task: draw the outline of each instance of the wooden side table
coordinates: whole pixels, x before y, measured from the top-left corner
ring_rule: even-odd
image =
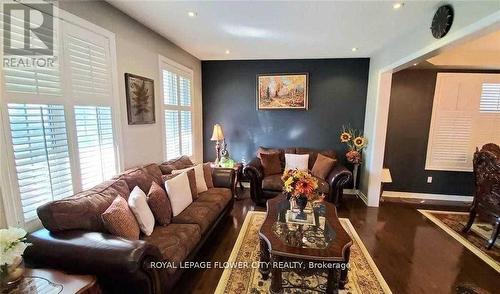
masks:
[[[24,278],[18,283],[7,289],[1,289],[0,293],[3,294],[19,293],[28,294],[50,293],[71,294],[77,293],[80,294],[96,294],[101,293],[101,291],[97,284],[97,277],[90,275],[71,275],[57,270],[49,269],[34,269],[26,268]]]
[[[235,163],[233,167],[233,168],[235,171],[235,179],[234,183],[233,190],[235,194],[234,196],[237,201],[238,199],[238,184],[241,192],[244,188],[242,183],[241,180],[243,177],[243,164],[241,163]],[[210,165],[214,168],[228,168],[226,167],[218,167],[213,163]]]

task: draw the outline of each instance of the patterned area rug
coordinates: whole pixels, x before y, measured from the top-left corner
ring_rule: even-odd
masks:
[[[500,241],[497,240],[494,247],[489,250],[485,249],[486,241],[490,238],[492,229],[492,224],[477,222],[477,218],[470,231],[466,234],[462,233],[462,230],[465,226],[469,217],[469,213],[445,211],[419,210],[420,212],[459,242],[500,273]]]
[[[353,240],[349,264],[350,268],[348,276],[349,281],[345,290],[341,290],[340,293],[392,293],[348,219],[341,218],[340,222]],[[242,227],[235,245],[228,261],[229,263],[234,264],[238,263],[248,265],[252,265],[259,261],[260,250],[258,232],[265,218],[265,213],[250,211],[247,215]],[[216,289],[215,293],[269,293],[271,278],[263,280],[259,272],[258,267],[249,266],[249,268],[226,268],[224,271]],[[282,272],[283,288],[285,293],[321,293],[325,291],[327,274],[321,272],[302,275],[292,272]],[[307,285],[310,290],[308,291],[294,287],[294,285]]]

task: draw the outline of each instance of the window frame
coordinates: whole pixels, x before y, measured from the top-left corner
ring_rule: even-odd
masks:
[[[25,222],[23,214],[18,182],[8,114],[8,103],[37,104],[54,104],[63,106],[65,114],[69,156],[74,194],[82,190],[78,155],[79,156],[75,121],[74,106],[109,106],[112,110],[112,119],[116,168],[117,172],[122,171],[124,165],[123,152],[121,114],[118,86],[116,43],[115,34],[105,29],[79,17],[54,6],[54,19],[59,25],[59,34],[57,46],[63,49],[62,21],[100,35],[107,39],[109,46],[110,71],[111,76],[110,87],[110,101],[106,103],[82,103],[68,99],[65,95],[70,77],[66,77],[61,74],[61,87],[63,94],[60,101],[43,97],[34,97],[30,99],[28,95],[6,99],[4,70],[0,75],[0,135],[0,149],[5,150],[0,157],[0,187],[2,195],[3,212],[5,212],[6,225],[11,226],[23,227],[29,231],[35,230],[41,227],[40,219]],[[60,51],[58,60],[61,73],[66,72],[63,55],[64,51]],[[3,58],[3,52],[0,52],[0,58]]]
[[[200,149],[198,139],[198,126],[197,122],[200,120],[200,116],[197,110],[198,103],[197,103],[194,86],[194,71],[190,68],[185,66],[166,57],[159,55],[159,69],[160,91],[160,98],[161,102],[157,105],[161,105],[161,110],[162,142],[163,159],[167,161],[167,153],[165,115],[165,111],[168,110],[184,111],[189,110],[191,113],[191,125],[192,139],[191,137],[192,145],[192,154],[189,156],[192,161],[196,162],[198,159],[198,154]],[[164,99],[163,70],[169,71],[190,80],[191,102],[190,106],[172,105],[165,105]],[[179,128],[179,142],[181,145],[181,133]],[[179,125],[180,123],[180,116],[179,118]]]

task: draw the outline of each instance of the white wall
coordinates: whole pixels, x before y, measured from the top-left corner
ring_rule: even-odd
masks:
[[[371,57],[364,132],[369,140],[369,144],[367,148],[361,178],[361,192],[367,195],[369,206],[378,206],[380,187],[380,175],[383,163],[388,112],[390,85],[387,75],[382,75],[383,72],[404,66],[416,59],[428,57],[439,49],[449,46],[468,35],[487,29],[491,29],[500,25],[500,3],[496,1],[452,1],[455,13],[453,26],[447,36],[439,40],[434,39],[429,29],[434,11],[428,11],[429,18],[423,21],[412,33],[394,39],[389,46],[384,47]]]
[[[195,113],[199,114],[194,117],[195,131],[194,137],[197,153],[193,156],[195,161],[202,161],[202,149],[201,84],[201,61],[179,47],[136,21],[104,1],[59,1],[59,7],[75,15],[115,33],[116,37],[117,64],[119,96],[121,108],[121,113],[124,169],[150,162],[161,162],[163,158],[162,127],[162,119],[161,106],[163,101],[160,96],[159,62],[158,55],[162,55],[192,69],[194,73],[194,101]],[[149,125],[128,125],[125,95],[124,73],[130,73],[154,79],[155,87],[155,93],[156,123]]]

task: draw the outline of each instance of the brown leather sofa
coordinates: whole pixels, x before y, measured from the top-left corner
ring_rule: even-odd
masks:
[[[182,157],[159,165],[152,164],[128,170],[112,179],[73,196],[45,204],[38,209],[38,215],[45,228],[30,234],[28,239],[33,245],[27,249],[24,256],[27,263],[37,267],[47,267],[61,269],[71,273],[96,275],[100,286],[105,293],[166,293],[170,291],[183,273],[183,269],[179,267],[179,262],[187,262],[195,260],[198,251],[224,217],[231,211],[233,203],[234,169],[214,169],[212,176],[214,187],[205,192],[199,194],[199,198],[180,214],[172,219],[172,223],[166,226],[156,226],[151,236],[141,236],[140,240],[129,240],[109,234],[104,228],[101,215],[118,195],[128,198],[130,191],[137,185],[147,192],[153,181],[163,186],[161,179],[162,174],[168,174],[174,169],[180,169],[192,165],[190,158]],[[151,262],[172,262],[179,268],[151,268]]]
[[[264,206],[269,198],[272,198],[282,192],[282,187],[281,174],[264,176],[263,168],[260,160],[257,156],[245,166],[243,170],[244,175],[250,180],[250,191],[252,200],[258,205]],[[318,191],[327,195],[327,200],[338,205],[342,202],[343,189],[346,184],[352,180],[352,173],[337,161],[335,165],[329,173],[325,180],[318,178]],[[270,148],[260,147],[258,151],[271,152],[276,152],[280,154],[281,169],[283,173],[285,165],[285,153],[294,154],[309,154],[308,168],[311,170],[316,160],[318,153],[320,153],[331,158],[336,159],[336,153],[331,150],[316,150],[309,148]]]

